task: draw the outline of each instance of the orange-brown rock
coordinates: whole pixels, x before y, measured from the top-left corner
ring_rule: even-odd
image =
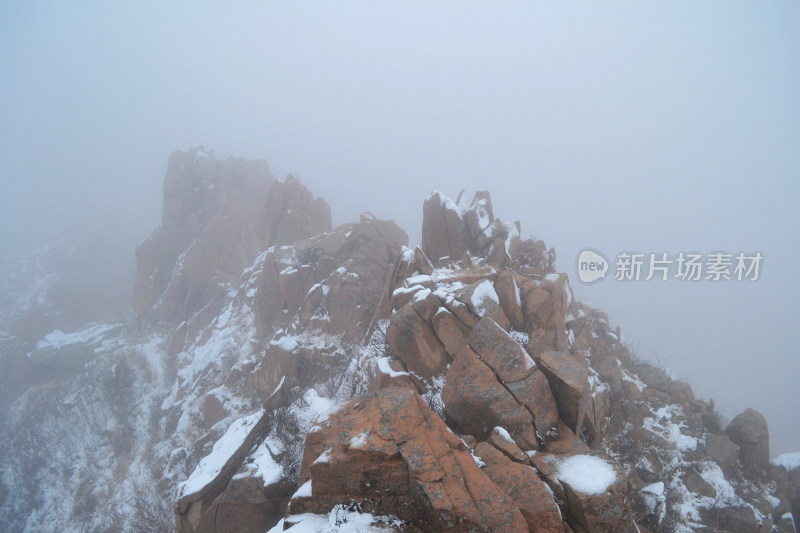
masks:
[[[498,464],[503,464],[510,463],[511,459],[508,457],[496,447],[485,441],[482,441],[476,445],[473,452],[475,456],[480,457],[483,462],[487,465]]]
[[[506,429],[517,444],[524,450],[538,447],[532,415],[516,401],[509,391],[499,382],[490,368],[480,360],[469,347],[465,346],[459,353],[447,373],[445,385],[442,394],[448,418],[458,432],[474,435],[478,440],[485,440],[496,425]]]
[[[505,429],[500,427],[495,427],[488,436],[487,442],[496,448],[513,461],[522,464],[528,465],[529,461],[527,457],[516,444]]]
[[[399,387],[417,391],[417,388],[408,372],[405,372],[400,362],[396,360],[389,361],[388,358],[384,358],[375,368],[375,374],[370,384],[369,391],[374,393],[384,388],[393,387]]]
[[[439,340],[431,326],[419,315],[411,304],[407,304],[392,315],[386,334],[387,340],[394,351],[408,369],[426,380],[430,380],[434,377],[444,374],[450,359],[444,346]]]
[[[310,497],[293,500],[288,511],[289,516],[306,512],[327,513],[334,505],[356,501],[367,511],[393,515],[422,530],[449,532],[488,531],[516,532],[528,529],[525,520],[512,500],[483,474],[463,444],[426,405],[418,395],[405,389],[387,388],[374,395],[353,400],[331,416],[307,436],[303,461],[302,480],[310,483]]]
[[[469,328],[462,323],[451,313],[444,308],[440,308],[434,315],[431,321],[434,330],[437,336],[444,346],[450,356],[454,359],[462,347],[466,345],[470,332]]]
[[[479,319],[474,315],[473,315],[465,304],[449,295],[443,301],[445,308],[450,312],[463,324],[470,330],[476,326]]]
[[[548,435],[552,428],[558,424],[558,408],[547,378],[539,369],[535,367],[524,380],[513,382],[506,382],[505,385],[519,403],[527,409],[534,417],[534,423],[541,440],[546,443],[549,439]]]
[[[429,258],[425,254],[421,248],[417,247],[414,250],[414,260],[417,267],[417,271],[422,274],[426,275],[430,275],[433,273],[434,267]]]
[[[456,294],[456,298],[467,306],[470,312],[477,317],[490,317],[504,329],[506,330],[510,329],[510,323],[499,303],[499,299],[494,289],[493,283],[488,279],[482,279],[460,290]]]
[[[626,477],[619,473],[616,481],[601,494],[585,494],[574,488],[562,479],[559,481],[563,488],[566,499],[567,512],[565,517],[575,531],[581,531],[603,533],[638,533],[638,528],[635,523],[627,503],[630,488]]]
[[[433,317],[440,308],[442,304],[440,300],[433,293],[430,289],[426,289],[418,293],[411,299],[412,306],[424,321],[431,323]]]
[[[501,305],[513,328],[518,331],[524,331],[525,327],[525,322],[519,288],[515,279],[513,271],[505,270],[499,275],[495,284],[495,290],[499,298]]]
[[[234,476],[226,489],[204,513],[201,525],[208,525],[210,530],[216,533],[231,533],[262,532],[275,525],[283,516],[291,494],[295,485],[288,480],[284,479],[276,483],[265,486],[261,478],[250,476]],[[198,533],[205,530],[201,528]]]
[[[512,382],[524,380],[535,368],[535,363],[515,339],[510,337],[507,332],[488,316],[481,319],[472,331],[468,342],[473,351],[495,372],[502,382]]]
[[[552,392],[558,407],[560,417],[571,430],[577,433],[581,430],[586,409],[585,399],[589,386],[586,366],[578,361],[568,353],[547,351],[537,357],[536,362],[547,378]]]
[[[568,347],[566,332],[565,317],[568,303],[572,297],[565,274],[550,274],[537,281],[529,281],[520,285],[522,293],[523,311],[526,326],[525,331],[531,334],[532,340],[535,332],[540,331],[544,334],[544,341],[545,349],[552,350],[566,351]]]
[[[301,323],[311,329],[339,336],[349,342],[361,342],[378,319],[389,317],[391,286],[402,248],[407,241],[407,235],[393,222],[367,218],[362,223],[342,225],[334,231],[306,239],[290,247],[272,247],[265,253],[254,274],[254,308],[259,336],[267,339],[278,326],[286,328],[297,311]],[[297,298],[299,294],[301,302],[298,309]]]
[[[482,470],[494,483],[513,499],[526,521],[529,533],[563,533],[562,517],[559,508],[554,499],[553,495],[531,467],[515,463],[489,465]]]
[[[392,310],[396,310],[409,303],[415,294],[420,291],[425,290],[424,286],[418,285],[414,285],[410,287],[400,287],[394,290],[390,300],[390,305]]]
[[[585,443],[570,429],[560,419],[557,425],[551,436],[546,448],[547,453],[563,455],[572,455],[588,453],[590,450],[589,446]]]

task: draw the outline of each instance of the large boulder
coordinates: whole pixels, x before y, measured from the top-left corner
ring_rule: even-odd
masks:
[[[759,473],[769,468],[769,432],[767,423],[762,414],[753,409],[748,409],[733,419],[726,430],[727,437],[740,447],[740,460],[744,468],[752,473]]]
[[[500,304],[514,329],[518,331],[523,331],[525,327],[525,323],[519,286],[516,281],[513,271],[505,270],[499,275],[495,284],[495,290],[500,301]]]
[[[492,318],[486,317],[481,319],[472,331],[469,338],[469,345],[474,351],[498,376],[502,382],[513,382],[522,380],[530,374],[536,367],[534,362],[517,341],[510,337]]]
[[[451,359],[446,350],[444,345],[440,342],[431,326],[420,316],[411,303],[404,306],[392,315],[386,334],[387,340],[399,359],[407,366],[408,370],[429,381],[434,377],[444,374]]]
[[[431,322],[437,336],[443,344],[451,358],[455,358],[459,350],[467,344],[470,333],[469,328],[460,321],[450,312],[445,308],[440,308],[434,315]]]
[[[374,395],[353,400],[316,427],[307,437],[301,479],[305,487],[291,503],[287,513],[288,517],[305,513],[327,513],[336,505],[357,502],[364,511],[395,516],[424,531],[495,531],[514,532],[527,530],[527,524],[514,502],[482,473],[461,439],[455,436],[418,395],[406,389],[386,388]]]
[[[536,366],[534,362],[518,342],[509,336],[495,321],[488,317],[482,319],[473,330],[469,338],[469,345],[481,359],[487,365],[494,371],[505,387],[521,405],[525,407],[534,417],[536,428],[543,439],[549,430],[556,425],[558,417],[557,405],[545,376]]]
[[[261,411],[250,416],[235,421],[215,444],[211,453],[202,459],[190,477],[178,486],[177,496],[176,517],[177,531],[188,533],[206,530],[214,521],[217,509],[231,483],[232,478],[256,443],[265,437],[270,421],[267,411]]]
[[[479,317],[490,317],[504,329],[506,330],[510,329],[510,322],[500,304],[499,298],[490,279],[484,278],[469,285],[456,293],[456,298],[467,306],[472,315]]]
[[[586,413],[586,399],[589,388],[588,373],[585,363],[580,362],[568,353],[548,351],[542,353],[536,358],[536,362],[547,378],[556,401],[561,418],[569,428],[576,433],[580,433]]]
[[[630,489],[626,476],[610,461],[600,457],[589,455],[576,455],[563,458],[558,462],[557,471],[558,482],[563,488],[566,498],[567,520],[574,530],[598,533],[638,533],[638,528],[634,521],[627,502]]]
[[[525,519],[530,533],[563,533],[562,517],[553,495],[531,467],[516,463],[510,463],[489,465],[482,470],[492,481],[514,500]]]
[[[506,429],[519,447],[525,450],[536,449],[538,445],[532,416],[498,380],[494,373],[469,347],[464,346],[447,372],[445,386],[441,394],[448,418],[457,432],[475,436],[479,440],[485,440],[495,426],[499,426]]]

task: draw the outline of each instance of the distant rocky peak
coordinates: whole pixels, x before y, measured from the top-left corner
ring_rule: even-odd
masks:
[[[197,147],[184,151],[176,151],[170,156],[164,186],[162,223],[137,249],[137,273],[134,294],[134,308],[141,321],[181,321],[214,302],[220,302],[231,287],[236,285],[243,270],[252,264],[258,253],[273,245],[287,244],[331,230],[330,208],[324,200],[315,197],[291,174],[283,183],[274,179],[265,161],[251,161],[230,157],[223,161],[215,160],[212,150]]]

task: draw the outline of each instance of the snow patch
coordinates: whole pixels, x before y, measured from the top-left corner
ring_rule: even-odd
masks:
[[[495,426],[494,431],[503,439],[507,442],[510,443],[514,443],[514,441],[510,435],[507,430],[500,426]]]
[[[474,290],[471,298],[471,302],[478,314],[482,317],[485,315],[484,304],[487,300],[492,301],[495,305],[499,305],[499,299],[492,283],[488,280],[483,280]]]
[[[404,376],[408,376],[410,374],[407,372],[403,372],[395,371],[391,368],[390,363],[391,359],[387,356],[377,359],[377,366],[380,372],[389,376],[393,378],[398,377]]]
[[[350,447],[357,449],[365,449],[368,444],[368,436],[369,434],[365,432],[358,435],[350,439]]]
[[[264,488],[281,480],[284,476],[283,468],[273,459],[272,453],[266,441],[264,441],[255,450],[246,461],[245,471],[234,476],[234,479],[240,479],[246,477],[261,478]]]
[[[38,341],[36,345],[36,350],[49,349],[60,349],[65,346],[78,343],[91,344],[96,343],[102,340],[111,331],[120,326],[113,324],[94,324],[90,326],[72,333],[65,333],[61,330],[57,329],[46,335],[43,340]]]
[[[312,480],[310,479],[301,486],[298,489],[291,498],[293,500],[300,498],[310,498],[312,495]]]
[[[787,471],[791,471],[795,469],[800,468],[800,452],[794,452],[790,453],[785,453],[778,456],[772,459],[772,464],[778,466],[784,467]]]
[[[616,481],[617,475],[611,464],[598,457],[587,455],[577,455],[560,460],[558,468],[558,478],[571,486],[574,490],[586,494],[602,494]]]
[[[198,492],[218,475],[228,460],[244,442],[247,436],[263,415],[264,411],[262,410],[249,416],[237,420],[231,424],[224,435],[214,444],[212,451],[209,455],[203,458],[193,472],[185,482],[179,484],[178,489],[179,498]]]

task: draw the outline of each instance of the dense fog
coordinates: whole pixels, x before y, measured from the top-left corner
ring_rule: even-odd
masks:
[[[544,5],[524,3],[238,3],[142,2],[126,5],[73,2],[45,4],[15,3],[0,7],[0,153],[3,163],[0,209],[0,266],[6,273],[26,251],[63,237],[79,240],[107,277],[97,281],[115,287],[108,313],[129,313],[136,245],[157,225],[167,158],[173,150],[203,145],[218,157],[265,158],[277,178],[295,171],[306,186],[331,204],[334,225],[355,220],[363,210],[397,222],[418,245],[423,201],[433,189],[452,197],[489,189],[497,216],[521,222],[523,236],[539,237],[558,250],[557,270],[568,273],[576,296],[603,309],[641,358],[660,362],[691,383],[698,397],[712,397],[728,419],[750,406],[765,414],[770,425],[772,455],[800,448],[798,352],[793,336],[798,318],[798,177],[800,173],[800,6],[793,2]],[[732,254],[731,280],[677,281],[673,262],[669,281],[647,280],[615,281],[615,259],[621,252],[677,256],[681,253]],[[577,256],[590,247],[612,263],[605,279],[586,285],[577,278]],[[737,254],[762,255],[758,279],[735,279]]]

